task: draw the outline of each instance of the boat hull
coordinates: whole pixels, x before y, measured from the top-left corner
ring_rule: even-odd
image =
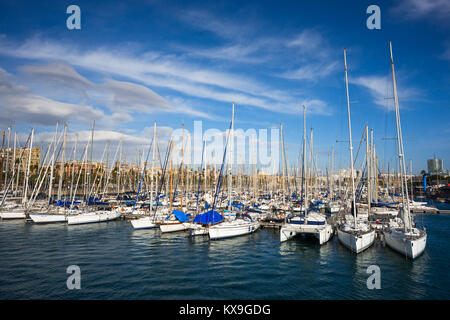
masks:
[[[26,217],[25,212],[23,211],[18,211],[16,212],[1,212],[0,214],[0,218],[3,219],[25,219]]]
[[[368,248],[374,243],[375,235],[375,230],[372,230],[365,233],[357,234],[346,232],[338,229],[338,238],[341,243],[342,244],[353,252],[358,253],[362,252]]]
[[[120,212],[112,211],[110,212],[96,213],[92,213],[80,214],[72,217],[68,217],[67,221],[68,225],[85,224],[93,223],[97,223],[115,220],[119,218],[122,214]]]
[[[280,243],[291,239],[298,234],[312,234],[318,239],[320,246],[330,240],[333,234],[333,230],[332,226],[327,224],[319,226],[315,225],[305,225],[285,224],[280,230]]]
[[[208,235],[209,233],[209,232],[208,228],[200,224],[196,223],[190,223],[188,226],[190,236],[197,236]]]
[[[148,229],[157,228],[158,226],[158,225],[154,223],[152,219],[149,217],[144,217],[142,218],[141,218],[133,220],[130,221],[133,228],[136,229]]]
[[[403,235],[390,232],[383,232],[385,242],[390,248],[399,253],[406,256],[411,259],[414,259],[421,255],[424,251],[426,246],[427,237],[426,233],[417,238],[409,239]]]
[[[161,232],[164,233],[172,232],[183,231],[187,229],[187,225],[183,223],[179,222],[174,222],[176,223],[163,223],[159,225]]]
[[[240,224],[234,224],[225,222],[216,225],[209,228],[209,236],[211,240],[221,239],[234,237],[252,233],[256,231],[260,226],[259,222],[255,222]]]
[[[66,215],[56,214],[30,214],[30,217],[34,223],[60,223],[65,222],[67,221],[67,217]]]

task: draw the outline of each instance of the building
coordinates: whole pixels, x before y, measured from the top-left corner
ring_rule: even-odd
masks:
[[[448,170],[445,170],[443,165],[443,161],[442,159],[438,159],[435,157],[432,159],[427,160],[428,173],[431,175],[448,175]]]
[[[26,167],[28,162],[29,152],[28,148],[23,149],[23,148],[15,150],[15,165],[13,164],[14,150],[13,148],[1,148],[0,155],[5,167],[2,169],[5,170],[6,166],[6,162],[8,162],[8,171],[12,170],[12,168],[20,164],[21,170],[22,172]],[[33,147],[31,151],[31,162],[30,167],[32,172],[36,172],[40,166],[40,151],[41,153],[40,147]]]

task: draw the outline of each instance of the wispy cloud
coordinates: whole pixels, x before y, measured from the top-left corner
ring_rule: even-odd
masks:
[[[197,9],[185,9],[181,11],[176,10],[179,19],[198,29],[207,31],[219,37],[226,39],[238,39],[250,34],[254,29],[254,25],[247,24],[241,20],[238,24],[234,21],[220,17],[219,17],[208,11]]]
[[[119,76],[135,81],[151,87],[162,87],[177,91],[189,96],[204,98],[222,102],[233,102],[252,106],[276,112],[292,113],[289,107],[281,108],[273,107],[281,104],[288,105],[298,99],[280,91],[258,82],[249,77],[230,73],[215,71],[208,68],[204,68],[171,56],[163,56],[157,53],[150,52],[143,55],[138,55],[132,52],[117,51],[112,48],[104,48],[93,50],[86,50],[82,51],[78,48],[50,41],[44,41],[33,37],[22,44],[11,43],[6,41],[0,41],[0,54],[12,56],[26,59],[47,61],[62,60],[73,65],[104,74]]]
[[[89,122],[93,119],[99,119],[99,121],[114,122],[115,113],[111,116],[106,115],[102,110],[86,105],[69,103],[57,101],[35,94],[27,87],[14,83],[14,77],[4,70],[0,68],[0,103],[1,107],[0,121],[5,124],[10,124],[13,122],[23,121],[36,124],[47,125],[53,124],[57,122],[71,119],[80,121]]]
[[[329,43],[318,30],[312,29],[306,29],[293,39],[286,41],[285,46],[297,52],[301,65],[294,69],[288,70],[278,75],[279,76],[285,78],[299,80],[316,81],[326,77],[334,73],[338,68],[339,64],[333,55],[334,51]]]
[[[171,103],[146,86],[130,82],[109,79],[102,83],[94,83],[79,74],[75,69],[65,62],[53,62],[43,65],[23,66],[19,68],[28,78],[28,80],[33,80],[41,85],[44,84],[48,86],[53,90],[62,91],[64,96],[67,97],[67,91],[74,90],[78,92],[81,98],[94,102],[92,103],[106,105],[122,122],[132,120],[131,113],[173,113],[175,112],[205,118],[210,118],[209,115],[198,110],[194,110],[188,106],[181,104],[182,100],[176,100],[177,103]]]
[[[444,22],[444,24],[449,25],[450,7],[450,2],[447,0],[400,0],[397,5],[392,8],[391,12],[397,16],[406,19],[422,19],[439,20],[440,22]]]
[[[392,82],[390,77],[386,76],[363,76],[355,78],[350,78],[348,82],[355,84],[364,88],[368,89],[373,99],[373,103],[374,103],[384,108],[389,110],[393,110],[394,106],[392,98],[393,96]],[[423,93],[420,89],[414,87],[406,86],[402,85],[397,89],[401,108],[401,101],[407,101],[420,99]]]

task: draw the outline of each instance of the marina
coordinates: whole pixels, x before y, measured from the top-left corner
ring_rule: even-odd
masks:
[[[188,232],[162,234],[158,229],[134,230],[127,221],[121,220],[98,224],[81,225],[49,224],[41,225],[25,223],[21,221],[0,221],[0,244],[10,244],[0,248],[2,263],[0,267],[1,299],[185,299],[190,300],[213,299],[246,299],[250,296],[254,299],[398,299],[449,299],[449,280],[442,276],[449,266],[445,253],[449,249],[445,235],[449,232],[449,215],[423,215],[423,222],[429,234],[427,250],[421,257],[411,262],[376,240],[372,247],[357,255],[344,248],[335,236],[323,246],[308,238],[280,243],[278,231],[263,228],[249,235],[216,241],[209,241],[204,237],[189,237]],[[67,290],[65,285],[67,278],[66,267],[73,264],[79,265],[82,273],[81,290]],[[366,286],[368,266],[377,264],[382,269],[380,290],[368,290]]]
[[[450,39],[448,34],[450,2],[431,0],[401,0],[376,4],[302,1],[186,2],[159,1],[124,3],[83,1],[77,4],[23,3],[19,0],[0,4],[0,130],[2,137],[0,152],[0,300],[211,300],[219,300],[218,309],[206,303],[158,304],[169,315],[206,317],[244,315],[278,317],[279,310],[289,306],[261,300],[370,300],[450,300],[450,242],[450,173],[447,168],[450,157],[449,100]],[[330,309],[334,316],[353,307],[344,303]],[[306,309],[293,303],[296,316]],[[381,306],[376,315],[389,312]],[[391,305],[402,313],[403,306]]]

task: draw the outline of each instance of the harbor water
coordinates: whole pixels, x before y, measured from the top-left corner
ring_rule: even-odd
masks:
[[[362,253],[355,255],[340,244],[336,236],[322,247],[313,240],[306,238],[294,239],[280,244],[278,230],[262,229],[250,235],[217,241],[209,241],[206,237],[189,238],[186,233],[161,234],[159,230],[134,230],[127,221],[70,226],[63,224],[36,225],[22,221],[0,221],[0,299],[450,299],[450,279],[446,274],[450,270],[449,253],[450,215],[419,215],[415,220],[426,227],[428,234],[427,248],[423,255],[412,261],[384,246],[379,241]],[[81,271],[81,289],[68,290],[66,282],[70,274],[65,272],[70,265],[78,265]],[[380,267],[381,289],[368,289],[367,280],[371,274],[366,271],[372,264]]]

